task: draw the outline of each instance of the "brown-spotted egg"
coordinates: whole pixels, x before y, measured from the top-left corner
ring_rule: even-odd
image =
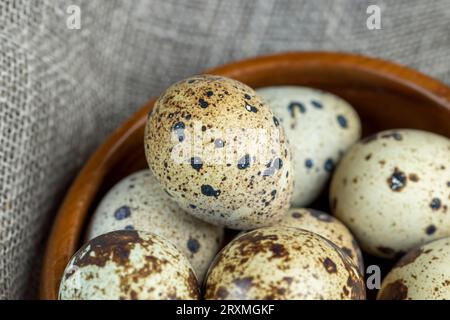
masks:
[[[190,261],[200,282],[201,282],[208,267],[221,245],[223,237],[223,228],[212,225],[199,220],[182,210],[161,187],[150,170],[142,170],[125,178],[115,185],[104,197],[97,208],[94,214],[87,232],[87,241],[104,233],[116,230],[129,229],[151,232],[169,239]]]
[[[323,190],[333,170],[343,153],[361,137],[361,125],[358,115],[349,103],[333,94],[310,88],[293,86],[280,86],[278,87],[269,87],[258,89],[257,93],[269,104],[284,129],[291,146],[294,172],[294,188],[292,200],[292,206],[301,207],[309,205]]]
[[[312,232],[300,229],[275,226],[257,229],[239,236],[233,240],[217,255],[210,268],[207,275],[204,292],[206,299],[223,299],[230,300],[267,299],[271,300],[286,299],[344,299],[365,299],[365,288],[363,279],[353,262],[345,255],[330,241]]]
[[[384,279],[380,290],[377,299],[384,300],[450,300],[450,238],[443,238],[432,242],[412,250],[399,260],[399,261]]]
[[[342,159],[333,177],[330,190],[330,204],[335,216],[348,226],[358,240],[363,250],[380,257],[392,258],[422,244],[441,237],[450,236],[450,160],[450,140],[434,133],[409,129],[400,129],[380,132],[363,140],[352,147]]]
[[[291,168],[290,151],[282,128],[270,109],[251,88],[237,81],[219,76],[203,75],[186,79],[171,86],[159,97],[146,125],[145,140],[145,148],[147,160],[152,171],[167,191],[180,206],[195,216],[208,222],[236,229],[250,229],[275,223],[287,212],[291,198],[293,182]]]
[[[288,214],[281,221],[278,225],[287,227],[291,227],[303,229],[316,233],[332,242],[345,254],[350,258],[359,269],[360,273],[364,273],[364,264],[361,251],[353,235],[345,225],[333,216],[315,209],[297,208],[291,208]]]
[[[59,300],[111,300],[128,299],[138,300],[199,299],[199,290],[197,280],[193,270],[185,256],[180,253],[169,241],[153,234],[129,230],[122,230],[104,234],[93,239],[86,244],[72,257],[63,274],[59,291]]]

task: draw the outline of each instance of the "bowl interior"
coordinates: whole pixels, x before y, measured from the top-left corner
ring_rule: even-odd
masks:
[[[395,128],[414,128],[430,131],[450,137],[450,91],[448,87],[432,79],[407,68],[379,60],[359,56],[333,53],[289,53],[280,55],[257,58],[227,65],[205,72],[232,77],[245,83],[254,88],[278,85],[297,85],[317,88],[336,94],[349,102],[356,110],[361,118],[364,136],[381,130]],[[45,259],[41,287],[41,298],[56,299],[60,276],[70,257],[79,247],[84,237],[84,231],[92,213],[103,196],[116,182],[133,172],[147,167],[144,154],[143,142],[143,132],[147,114],[153,105],[152,100],[138,112],[121,128],[116,131],[103,146],[99,148],[82,171],[69,192],[63,205],[60,210],[50,237]],[[311,207],[328,211],[327,189]],[[385,262],[366,256],[366,263],[382,264],[384,271],[389,270],[391,262]],[[88,196],[81,199],[77,192],[87,192]],[[74,201],[79,201],[81,205],[73,206]],[[88,180],[89,186],[84,185]]]

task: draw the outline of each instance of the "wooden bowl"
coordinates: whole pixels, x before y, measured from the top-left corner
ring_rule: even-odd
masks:
[[[343,53],[311,52],[293,52],[255,58],[225,65],[205,72],[231,77],[243,82],[254,88],[277,85],[300,85],[318,88],[334,93],[351,103],[361,117],[364,135],[388,128],[415,128],[435,132],[450,138],[450,88],[438,81],[405,67],[377,59]],[[56,299],[60,280],[66,265],[71,257],[80,246],[85,227],[99,200],[113,184],[130,173],[146,167],[143,144],[144,127],[148,113],[156,100],[152,99],[119,128],[101,145],[84,166],[68,192],[55,220],[47,245],[43,266],[40,291],[40,297],[44,299]]]

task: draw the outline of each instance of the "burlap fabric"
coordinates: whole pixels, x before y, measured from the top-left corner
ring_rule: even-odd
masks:
[[[77,171],[89,155],[109,133],[148,99],[176,80],[199,72],[204,69],[245,57],[287,50],[340,50],[357,52],[389,59],[411,66],[446,82],[450,82],[450,1],[397,0],[393,1],[315,1],[281,0],[277,1],[145,0],[121,1],[115,0],[0,0],[0,299],[35,298],[36,279],[39,275],[39,262],[50,224],[67,188]],[[378,4],[382,10],[382,30],[368,30],[366,26],[368,4]],[[81,8],[81,30],[72,30],[67,27],[67,7],[74,4]]]

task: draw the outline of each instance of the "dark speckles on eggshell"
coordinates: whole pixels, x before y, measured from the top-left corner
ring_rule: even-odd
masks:
[[[257,108],[247,103],[245,105],[245,109],[250,112],[257,113],[258,109],[257,111]]]
[[[304,105],[300,102],[296,101],[292,101],[288,106],[288,109],[290,113],[291,117],[295,117],[295,109],[297,109],[300,111],[298,112],[305,113],[306,111],[306,109]]]
[[[433,235],[436,231],[437,229],[435,225],[429,225],[425,230],[426,234],[429,235]]]
[[[221,299],[226,299],[228,297],[229,293],[227,289],[223,287],[219,287],[217,290],[216,294],[216,298]]]
[[[316,108],[317,109],[322,109],[323,107],[322,103],[316,100],[312,100],[311,102],[312,106]]]
[[[283,245],[279,243],[273,243],[270,247],[270,251],[272,252],[272,256],[269,260],[273,258],[287,258],[289,254],[284,245]]]
[[[403,283],[403,280],[399,279],[394,282],[390,283],[383,288],[378,297],[379,300],[404,300],[407,298],[408,294],[408,290],[407,286]]]
[[[208,108],[209,104],[208,102],[201,98],[198,101],[199,104],[201,108],[204,108],[202,109]]]
[[[182,129],[185,129],[185,124],[182,122],[178,122],[173,125],[173,129],[174,131]]]
[[[197,206],[193,204],[189,204],[189,207],[192,209],[196,209],[197,207]]]
[[[164,190],[166,194],[170,197],[174,197],[166,190]]]
[[[403,136],[400,133],[396,132],[388,132],[390,133],[385,133],[380,136],[382,139],[386,139],[393,138],[394,140],[399,141],[403,140]]]
[[[398,192],[400,191],[406,186],[407,182],[407,178],[404,172],[400,171],[397,167],[394,170],[394,171],[390,177],[387,180],[389,187],[392,191]]]
[[[209,97],[213,96],[213,92],[211,91],[207,91],[206,94],[207,97]]]
[[[251,98],[252,97],[248,94],[245,94],[244,97],[245,99],[250,100]]]
[[[118,231],[110,232],[90,240],[89,244],[85,245],[89,247],[89,253],[93,252],[94,254],[74,255],[74,265],[78,267],[83,267],[91,265],[95,265],[99,267],[104,267],[107,262],[111,260],[122,266],[128,265],[130,252],[136,243],[142,244],[144,242],[136,231],[127,231],[122,230]]]
[[[334,163],[333,159],[329,158],[325,161],[324,166],[325,171],[330,172],[332,172],[334,168]]]
[[[131,211],[129,207],[127,206],[123,206],[119,208],[114,212],[114,216],[116,220],[122,220],[127,218],[131,216]]]
[[[218,198],[221,192],[220,190],[216,190],[210,185],[203,185],[202,184],[201,189],[202,194],[208,197],[213,197]]]
[[[423,249],[419,248],[417,248],[410,251],[405,255],[395,264],[394,268],[401,268],[412,263],[423,253]]]
[[[193,157],[190,159],[190,163],[193,169],[197,171],[200,171],[202,169],[203,165],[203,163],[200,157]]]
[[[313,161],[310,159],[306,159],[304,165],[305,163],[305,167],[309,169],[311,169],[313,166]]]
[[[275,126],[279,126],[279,121],[274,115],[273,119],[273,123],[274,121]]]
[[[251,287],[253,283],[253,278],[251,277],[243,277],[245,278],[240,278],[236,279],[233,281],[236,286],[245,291],[249,290]]]
[[[197,239],[193,238],[189,238],[188,242],[187,243],[187,248],[188,248],[190,252],[195,253],[193,254],[197,253],[200,248],[200,244]]]
[[[298,219],[302,217],[302,214],[299,212],[293,212],[291,215],[293,218]]]
[[[432,210],[439,210],[441,207],[441,200],[438,198],[433,198],[431,202],[430,201],[430,206]]]
[[[184,140],[185,136],[184,132],[185,128],[185,124],[182,122],[178,122],[174,124],[172,128],[173,130],[176,134],[178,138],[179,142],[185,141]]]
[[[338,115],[337,117],[337,121],[340,126],[340,127],[345,129],[348,128],[348,122],[345,116],[342,115]]]
[[[335,273],[337,272],[337,268],[335,263],[329,258],[328,257],[323,261],[323,265],[328,273]]]
[[[250,156],[251,155],[247,154],[246,155],[239,159],[238,162],[237,166],[239,170],[243,170],[248,168],[249,166],[250,168]]]

